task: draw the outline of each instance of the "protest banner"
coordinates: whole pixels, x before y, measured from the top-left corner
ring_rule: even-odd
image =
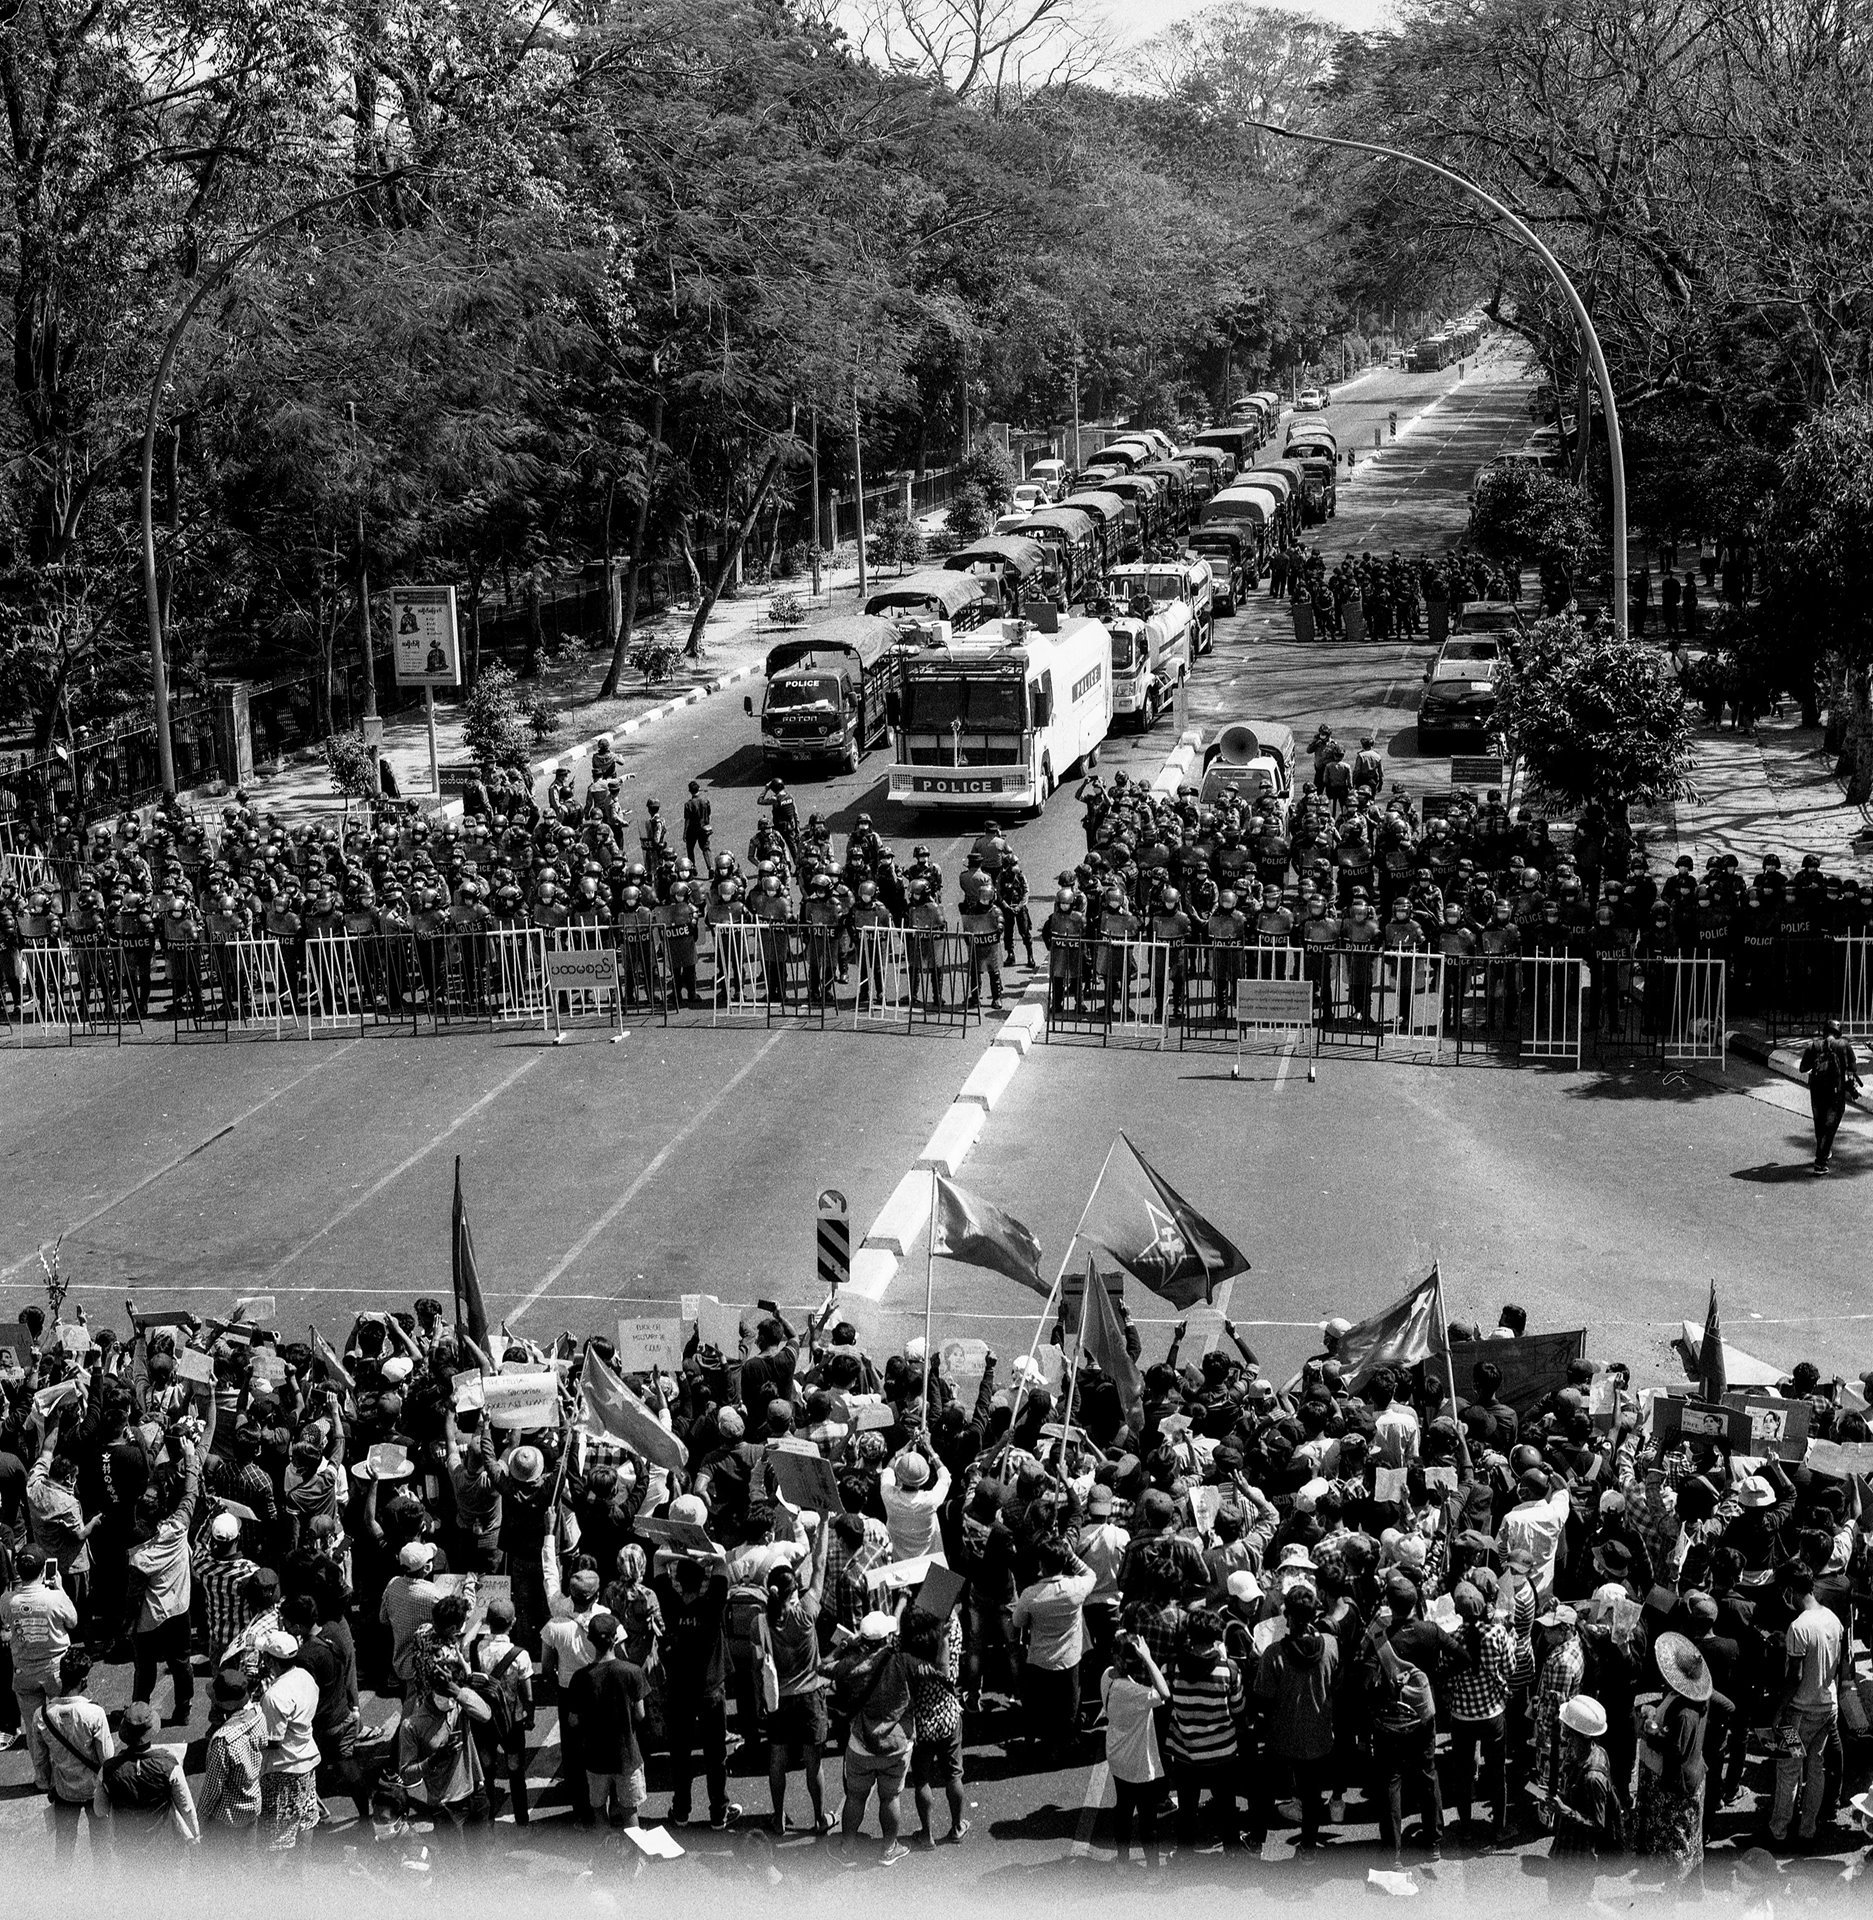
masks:
[[[1652,1433],[1655,1444],[1662,1450],[1678,1445],[1681,1440],[1702,1440],[1720,1447],[1746,1451],[1751,1428],[1748,1420],[1721,1404],[1701,1402],[1662,1393],[1652,1404]]]
[[[1496,1397],[1525,1417],[1549,1394],[1567,1385],[1568,1364],[1585,1356],[1586,1329],[1572,1331],[1531,1334],[1512,1340],[1455,1341],[1449,1352],[1454,1370],[1458,1399],[1466,1404],[1475,1397],[1473,1375],[1476,1364],[1486,1361],[1501,1369],[1502,1381]],[[1443,1354],[1434,1352],[1423,1364],[1426,1380],[1435,1390],[1449,1391]]]
[[[1873,1442],[1854,1442],[1812,1441],[1808,1448],[1805,1463],[1812,1472],[1831,1479],[1846,1480],[1856,1476],[1873,1476]]]
[[[765,1461],[771,1488],[791,1507],[832,1515],[843,1513],[845,1509],[836,1474],[829,1462],[815,1449],[809,1452],[777,1451],[769,1454]]]
[[[558,1375],[553,1368],[508,1366],[500,1373],[482,1377],[483,1402],[489,1422],[494,1426],[513,1429],[556,1427],[559,1423]]]
[[[657,1369],[673,1374],[680,1373],[685,1335],[681,1320],[669,1314],[619,1318],[617,1325],[617,1368],[623,1374],[642,1374]]]

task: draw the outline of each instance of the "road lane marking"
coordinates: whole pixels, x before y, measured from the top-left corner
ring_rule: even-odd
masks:
[[[1075,1839],[1071,1850],[1074,1857],[1085,1858],[1092,1853],[1092,1841],[1098,1814],[1105,1804],[1110,1772],[1108,1763],[1101,1761],[1093,1769],[1088,1780]]]
[[[533,1306],[619,1216],[680,1147],[713,1113],[735,1088],[764,1061],[788,1030],[777,1029],[719,1090],[693,1114],[688,1122],[662,1147],[620,1197],[591,1226],[545,1276],[505,1317],[512,1323]]]
[[[537,1050],[492,1088],[475,1100],[434,1136],[381,1177],[362,1194],[334,1215],[253,1283],[255,1289],[264,1289],[334,1230],[436,1150],[547,1056]]]
[[[0,1271],[0,1282],[16,1277],[55,1245],[57,1239],[75,1235],[133,1199],[161,1179],[229,1135],[268,1106],[341,1057],[361,1040],[352,1038],[196,1144],[187,1149],[81,1219],[67,1225],[55,1239],[43,1241],[32,1253]]]

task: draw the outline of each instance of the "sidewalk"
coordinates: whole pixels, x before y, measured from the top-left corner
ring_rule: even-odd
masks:
[[[1736,853],[1747,875],[1759,871],[1764,854],[1775,852],[1791,871],[1808,852],[1818,854],[1827,868],[1860,878],[1873,876],[1873,832],[1857,807],[1849,807],[1821,744],[1821,730],[1802,728],[1797,718],[1767,718],[1758,723],[1754,736],[1703,725],[1696,730],[1692,798],[1678,802],[1653,843],[1666,866],[1680,854],[1691,854],[1700,872],[1711,855]]]
[[[856,565],[824,572],[817,602],[810,593],[810,577],[745,589],[737,599],[720,601],[707,620],[702,660],[679,659],[673,677],[655,684],[628,668],[614,700],[595,698],[607,664],[604,653],[573,648],[543,664],[538,680],[525,683],[529,692],[539,690],[560,716],[562,726],[532,761],[536,778],[584,754],[599,736],[624,732],[758,672],[767,650],[782,631],[766,620],[773,597],[792,590],[821,617],[855,610]],[[314,745],[273,774],[257,771],[248,790],[259,808],[278,812],[289,824],[345,812],[345,801],[333,788],[321,748]],[[398,714],[386,723],[383,753],[391,764],[403,798],[431,799],[427,729],[421,708]],[[436,708],[437,760],[444,767],[470,758],[463,741],[464,709],[454,702]],[[680,648],[686,642],[691,612],[675,607],[637,625],[638,638],[663,638]],[[203,811],[214,812],[227,796],[199,788],[183,798]]]

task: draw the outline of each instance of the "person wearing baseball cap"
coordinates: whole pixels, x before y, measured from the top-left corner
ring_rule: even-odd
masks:
[[[411,1540],[399,1550],[396,1572],[385,1585],[378,1612],[378,1622],[389,1629],[391,1640],[390,1665],[397,1680],[405,1685],[410,1681],[412,1648],[418,1631],[429,1622],[443,1590],[431,1577],[437,1556],[434,1548],[428,1541]]]
[[[118,1730],[119,1750],[102,1764],[93,1805],[94,1819],[102,1819],[102,1832],[122,1871],[131,1871],[131,1860],[163,1852],[177,1844],[194,1845],[200,1841],[198,1814],[179,1758],[173,1749],[152,1745],[157,1719],[149,1700],[133,1700],[123,1711]]]
[[[861,1617],[856,1635],[835,1658],[831,1676],[835,1699],[852,1709],[844,1760],[844,1800],[841,1821],[840,1858],[846,1864],[856,1859],[856,1843],[872,1793],[876,1793],[880,1832],[885,1844],[881,1864],[892,1865],[909,1855],[900,1838],[900,1798],[911,1759],[915,1721],[911,1663],[898,1644],[898,1623],[894,1615],[875,1609]]]

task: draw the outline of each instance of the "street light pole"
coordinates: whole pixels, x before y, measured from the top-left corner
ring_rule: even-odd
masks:
[[[1504,222],[1541,260],[1565,298],[1585,342],[1598,385],[1608,440],[1612,521],[1613,619],[1616,636],[1626,638],[1628,626],[1627,506],[1622,439],[1615,396],[1600,341],[1577,289],[1550,249],[1524,221],[1471,180],[1421,156],[1377,143],[1298,130],[1263,121],[1249,123],[1278,136],[1302,142],[1363,152],[1426,170],[1476,199]]]

